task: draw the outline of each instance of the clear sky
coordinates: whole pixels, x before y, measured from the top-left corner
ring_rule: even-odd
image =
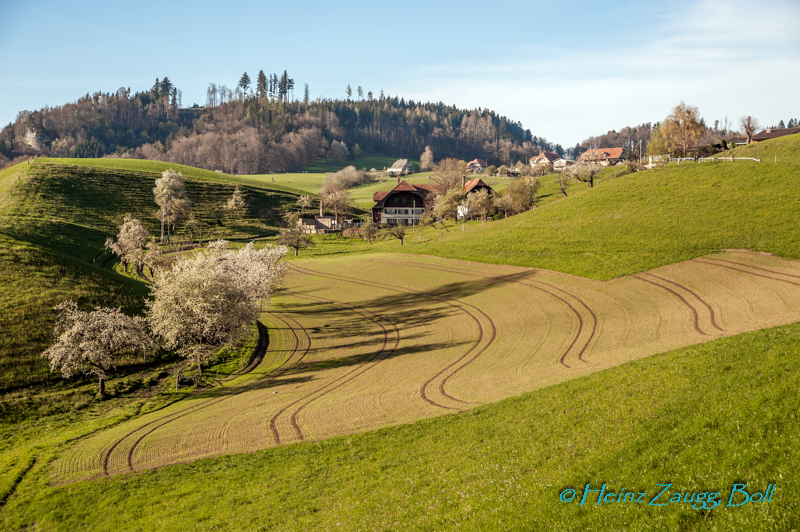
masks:
[[[708,124],[752,114],[765,126],[800,117],[800,3],[796,0],[729,0],[633,2],[491,0],[350,2],[308,1],[173,2],[168,0],[129,2],[98,1],[0,0],[0,125],[13,121],[19,111],[64,104],[92,91],[114,91],[123,86],[136,91],[151,88],[156,77],[168,76],[183,93],[183,105],[202,104],[210,81],[234,87],[245,70],[254,79],[261,68],[267,73],[287,70],[296,83],[295,97],[302,97],[302,84],[309,84],[311,97],[344,98],[346,85],[417,100],[442,102],[468,108],[490,108],[531,130],[533,134],[568,147],[592,135],[631,125],[662,120],[679,101],[697,106]]]

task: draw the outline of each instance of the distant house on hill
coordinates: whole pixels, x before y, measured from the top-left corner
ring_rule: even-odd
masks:
[[[419,184],[413,185],[404,180],[390,191],[380,191],[373,194],[373,199],[376,203],[372,210],[373,222],[378,224],[401,225],[416,225],[423,214],[428,201],[431,201],[435,194],[432,186]]]
[[[578,158],[578,162],[582,162],[598,164],[604,166],[608,166],[615,165],[624,159],[623,148],[619,147],[620,148],[608,148],[590,149],[585,152]]]
[[[541,165],[554,164],[559,160],[563,160],[563,158],[556,153],[548,152],[541,152],[540,154],[530,159],[529,162],[532,167],[540,166]]]
[[[387,169],[387,173],[398,176],[413,172],[413,165],[406,159],[399,159],[389,168]]]
[[[465,180],[462,176],[462,192],[465,196],[478,191],[482,189],[487,189],[490,194],[493,194],[494,192],[492,188],[480,178],[474,179],[467,182]]]
[[[485,160],[477,158],[467,163],[468,168],[470,172],[475,172],[482,173],[487,169],[487,164]]]
[[[753,143],[794,134],[800,133],[800,127],[796,127],[792,128],[782,128],[766,129],[759,133],[752,136],[752,141]],[[734,137],[728,141],[728,144],[734,146],[747,144],[746,137]]]

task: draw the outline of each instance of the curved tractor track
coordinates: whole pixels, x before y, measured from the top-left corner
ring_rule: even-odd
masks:
[[[542,270],[473,263],[415,255],[369,255],[293,262],[282,289],[273,294],[274,308],[267,315],[275,330],[268,346],[262,324],[259,349],[242,375],[198,395],[98,432],[75,443],[52,462],[54,484],[184,462],[203,457],[251,451],[289,443],[315,440],[461,411],[654,354],[732,334],[800,320],[800,262],[734,250],[603,282]]]
[[[342,280],[350,283],[381,288],[390,291],[412,294],[421,294],[425,298],[452,306],[470,317],[476,325],[478,332],[478,337],[470,348],[458,358],[424,382],[420,388],[420,395],[424,401],[434,406],[444,409],[457,411],[461,409],[439,403],[429,396],[428,390],[438,378],[442,378],[437,388],[442,395],[455,402],[467,405],[476,405],[481,403],[462,399],[455,397],[446,391],[445,386],[451,378],[482,355],[491,344],[496,340],[497,328],[495,323],[489,315],[475,306],[460,300],[428,294],[416,290],[404,289],[400,287],[372,281],[366,281],[337,274],[328,274],[307,268],[302,268],[301,273]],[[491,331],[487,343],[471,357],[467,359],[484,339],[484,331],[480,320],[471,312],[465,308],[465,306],[473,309],[488,321]]]

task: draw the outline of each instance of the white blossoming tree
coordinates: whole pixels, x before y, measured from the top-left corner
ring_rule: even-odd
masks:
[[[97,307],[91,312],[80,311],[75,302],[67,301],[55,307],[60,313],[55,327],[56,343],[41,354],[50,361],[51,371],[60,368],[63,378],[69,378],[76,374],[93,374],[99,378],[98,396],[103,397],[105,393],[105,382],[111,369],[115,368],[118,358],[126,354],[150,350],[155,344],[148,334],[143,318],[127,316],[119,309]]]
[[[175,172],[171,168],[162,173],[162,177],[155,180],[155,187],[153,191],[156,203],[160,206],[161,224],[161,237],[162,243],[165,239],[164,230],[165,219],[169,216],[171,216],[173,204],[178,200],[186,200],[182,205],[188,208],[189,202],[186,195],[184,176],[179,172]],[[167,231],[169,234],[169,225],[167,225]]]
[[[284,247],[267,247],[256,251],[252,243],[237,251],[227,249],[227,242],[219,239],[197,254],[179,259],[170,268],[159,271],[151,287],[152,298],[148,303],[147,319],[154,334],[161,339],[166,349],[176,349],[179,354],[194,361],[202,375],[202,364],[222,345],[235,346],[247,332],[249,324],[257,319],[261,301],[267,299],[274,288],[282,281],[285,265],[279,262],[288,250]]]
[[[149,233],[140,222],[129,214],[126,214],[118,235],[116,241],[111,238],[106,239],[105,247],[109,249],[115,254],[120,256],[124,270],[127,272],[128,262],[137,265],[143,261],[143,250],[147,243]]]
[[[237,185],[232,195],[225,204],[225,208],[229,213],[232,219],[235,217],[240,217],[244,213],[246,206],[245,196],[242,190]]]

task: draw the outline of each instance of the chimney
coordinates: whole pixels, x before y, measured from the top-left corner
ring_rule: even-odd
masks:
[[[466,176],[462,175],[462,191],[465,187],[465,184]]]
[[[320,201],[320,216],[321,218],[324,214],[323,213],[323,202],[321,198]]]

